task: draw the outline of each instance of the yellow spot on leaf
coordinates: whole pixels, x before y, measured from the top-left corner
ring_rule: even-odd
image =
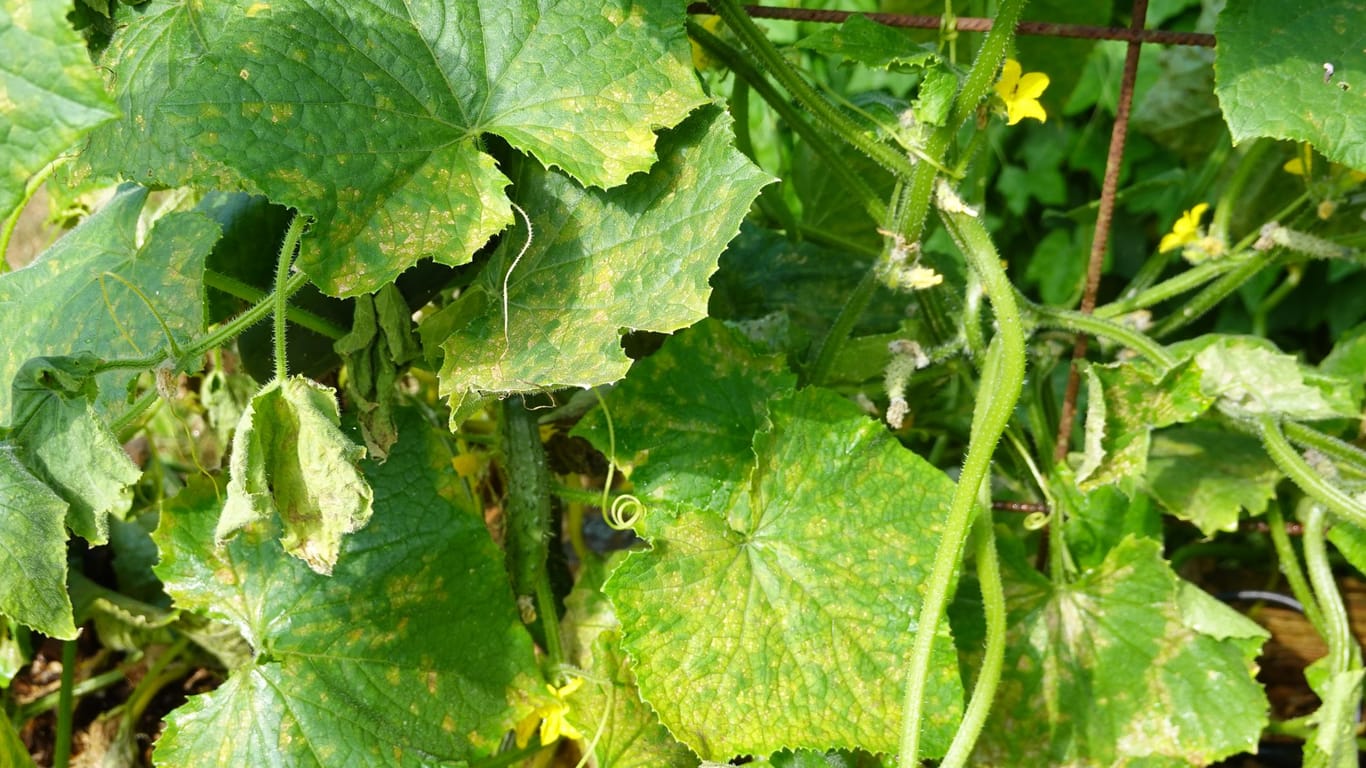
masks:
[[[270,10],[270,3],[258,3],[253,4],[247,8],[246,13],[247,17],[254,17]]]

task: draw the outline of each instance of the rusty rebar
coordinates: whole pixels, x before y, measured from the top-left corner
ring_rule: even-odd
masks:
[[[1141,27],[1119,28],[1031,21],[1017,23],[1016,34],[1024,35],[1075,38],[1203,47],[1214,47],[1216,37],[1210,34],[1156,30],[1146,30]],[[856,13],[844,11],[786,8],[749,5],[744,7],[750,17],[823,23],[840,23]],[[939,16],[880,13],[864,13],[867,18],[889,26],[938,30],[943,19]],[[986,32],[992,27],[993,19],[970,17],[955,17],[955,28],[960,31],[973,32]],[[712,12],[706,2],[689,4],[687,11],[691,14],[708,14]]]
[[[1091,314],[1095,307],[1104,255],[1108,246],[1120,168],[1122,161],[1139,57],[1142,44],[1131,40],[1126,47],[1126,54],[1118,103],[1110,141],[1097,218],[1086,274],[1086,282],[1080,309],[1083,314]],[[1088,335],[1078,334],[1074,347],[1061,413],[1054,455],[1054,462],[1065,460],[1069,449],[1079,387],[1079,366],[1086,356],[1088,345]],[[1148,0],[1134,0],[1130,29],[1142,29],[1145,21]]]

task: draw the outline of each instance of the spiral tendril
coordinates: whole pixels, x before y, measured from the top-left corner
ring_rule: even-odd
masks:
[[[623,494],[609,501],[610,491],[614,479],[616,459],[616,446],[614,425],[608,408],[600,392],[595,389],[594,394],[598,401],[603,413],[608,432],[609,443],[608,450],[608,467],[603,487],[600,508],[603,512],[605,523],[611,528],[619,531],[629,529],[639,521],[646,511],[644,503],[633,494]]]

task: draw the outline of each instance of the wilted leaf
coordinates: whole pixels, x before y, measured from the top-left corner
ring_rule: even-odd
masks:
[[[439,433],[409,411],[398,417],[403,436],[384,465],[365,464],[366,475],[375,488],[376,520],[342,544],[345,551],[331,577],[319,575],[283,553],[274,538],[240,535],[220,547],[213,542],[220,492],[206,483],[195,482],[167,505],[155,537],[164,555],[157,571],[181,610],[198,610],[233,623],[252,646],[256,657],[215,691],[195,698],[171,715],[156,752],[157,764],[189,768],[226,766],[331,768],[336,765],[397,766],[445,765],[492,752],[506,729],[531,705],[524,698],[537,674],[530,639],[518,619],[499,554],[468,491],[450,467],[451,455]]]
[[[300,376],[268,384],[252,398],[240,421],[233,440],[230,483],[215,538],[220,542],[242,529],[258,523],[278,523],[282,531],[281,542],[286,552],[307,562],[318,573],[330,573],[337,561],[343,537],[364,527],[372,513],[372,490],[356,465],[366,453],[342,432],[334,391]]]

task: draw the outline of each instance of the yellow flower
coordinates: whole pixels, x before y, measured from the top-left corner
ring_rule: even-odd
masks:
[[[582,733],[566,720],[570,708],[565,700],[582,686],[583,678],[574,678],[559,688],[547,684],[547,690],[556,698],[554,702],[538,707],[516,724],[514,730],[517,747],[522,748],[528,744],[532,733],[536,732],[539,724],[540,742],[542,746],[551,744],[562,736],[571,739],[583,739]]]
[[[995,86],[995,90],[1007,107],[1008,125],[1015,125],[1026,117],[1046,122],[1046,114],[1038,100],[1049,84],[1050,80],[1046,74],[1035,72],[1022,74],[1022,68],[1019,62],[1008,58],[1004,63],[1001,77]]]
[[[1158,249],[1163,254],[1199,240],[1202,236],[1200,229],[1200,219],[1209,206],[1205,203],[1201,203],[1186,211],[1182,215],[1174,224],[1171,232],[1163,236]]]

